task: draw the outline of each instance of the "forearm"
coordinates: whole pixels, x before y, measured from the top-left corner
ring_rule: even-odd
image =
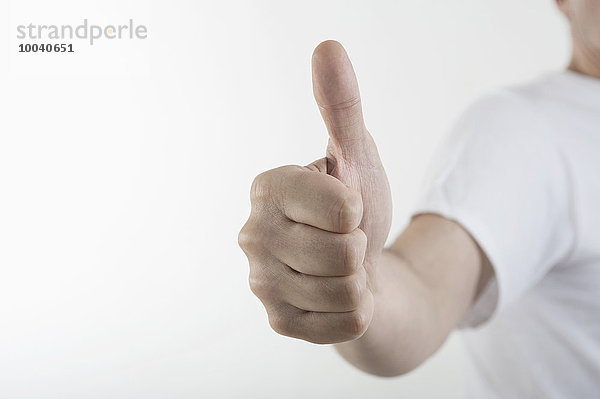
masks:
[[[373,318],[367,331],[358,339],[334,345],[338,352],[348,361],[361,370],[375,375],[392,376],[407,373],[419,365],[442,344],[449,331],[441,331],[431,290],[411,268],[405,259],[388,249],[383,254],[378,266],[375,287],[373,294],[375,303]]]
[[[420,215],[413,220],[408,227],[391,247],[383,251],[371,284],[375,303],[372,321],[366,332],[359,339],[336,345],[336,348],[342,356],[357,367],[372,374],[389,376],[403,374],[418,366],[440,347],[487,282],[492,272],[489,263],[476,244],[464,229],[456,223],[435,215]]]

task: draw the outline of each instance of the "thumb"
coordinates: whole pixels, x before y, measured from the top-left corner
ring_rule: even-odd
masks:
[[[363,202],[363,215],[359,227],[367,236],[367,245],[364,264],[367,269],[371,288],[376,287],[375,266],[383,248],[390,228],[392,210],[391,195],[388,181],[375,144],[364,123],[357,80],[350,61],[342,45],[335,41],[324,41],[313,51],[312,64],[313,92],[317,103],[328,130],[330,138],[327,150],[326,165],[327,173],[360,192]],[[319,170],[324,170],[323,165],[315,167]]]
[[[367,148],[370,137],[364,124],[358,83],[351,63],[346,52],[341,44],[336,41],[328,40],[319,44],[313,52],[312,61],[312,76],[314,96],[328,130],[330,138],[336,150],[337,155],[347,160],[358,161],[370,153]]]

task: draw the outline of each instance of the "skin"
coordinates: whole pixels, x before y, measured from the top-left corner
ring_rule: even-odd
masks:
[[[325,157],[307,166],[285,166],[262,173],[254,181],[251,190],[252,215],[239,234],[239,244],[248,257],[250,266],[249,283],[252,290],[265,306],[271,327],[281,334],[323,344],[334,344],[341,355],[361,369],[370,373],[389,376],[405,373],[420,364],[443,343],[490,274],[483,272],[486,263],[475,242],[458,224],[436,215],[422,215],[415,217],[406,230],[390,248],[383,249],[390,227],[392,207],[389,185],[374,142],[364,124],[358,86],[352,66],[342,46],[335,41],[326,41],[316,48],[312,58],[314,95],[330,136]]]
[[[251,190],[251,215],[239,234],[239,243],[250,261],[249,286],[267,310],[270,326],[280,334],[320,344],[332,344],[344,358],[361,370],[378,376],[397,376],[413,370],[440,347],[493,275],[491,264],[469,233],[457,223],[434,214],[418,214],[391,246],[383,248],[391,226],[392,202],[388,182],[375,144],[364,123],[357,81],[350,61],[343,47],[334,40],[320,43],[313,53],[312,62],[314,96],[329,133],[326,157],[305,166],[285,166],[262,173],[254,180]],[[572,22],[574,47],[570,69],[591,76],[600,74],[599,37],[599,0],[558,0],[559,6]]]
[[[573,48],[573,54],[568,69],[591,77],[600,78],[600,0],[557,0],[557,4],[562,13],[566,16],[570,23]]]

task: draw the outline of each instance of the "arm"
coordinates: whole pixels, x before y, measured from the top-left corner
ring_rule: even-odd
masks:
[[[394,245],[384,250],[390,227],[392,207],[389,185],[373,139],[364,125],[358,84],[348,57],[338,42],[323,42],[313,53],[313,92],[329,133],[327,156],[306,167],[286,166],[264,172],[255,179],[251,191],[251,215],[239,234],[239,243],[250,261],[249,286],[264,305],[272,328],[278,333],[316,343],[336,344],[337,350],[354,365],[373,374],[396,375],[412,370],[438,348],[472,302],[479,286],[485,283],[489,270],[476,244],[460,226],[439,216],[423,215],[416,217]]]
[[[416,216],[392,246],[383,251],[378,267],[377,282],[373,290],[375,304],[373,319],[368,329],[359,339],[335,345],[338,352],[351,363],[364,371],[381,376],[392,376],[406,373],[420,364],[440,347],[465,312],[485,285],[493,272],[491,266],[470,235],[457,224],[438,215],[425,214]]]

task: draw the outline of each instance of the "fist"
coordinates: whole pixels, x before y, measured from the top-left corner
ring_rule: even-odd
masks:
[[[329,133],[329,141],[325,157],[307,166],[286,166],[262,173],[254,180],[251,190],[251,215],[239,234],[239,243],[250,261],[249,283],[251,290],[265,306],[271,327],[278,333],[316,343],[338,343],[359,338],[368,328],[373,314],[374,304],[373,292],[377,289],[377,263],[389,232],[391,217],[391,200],[388,182],[375,145],[364,124],[357,81],[347,55],[340,43],[329,41],[319,44],[313,55],[313,92]]]

